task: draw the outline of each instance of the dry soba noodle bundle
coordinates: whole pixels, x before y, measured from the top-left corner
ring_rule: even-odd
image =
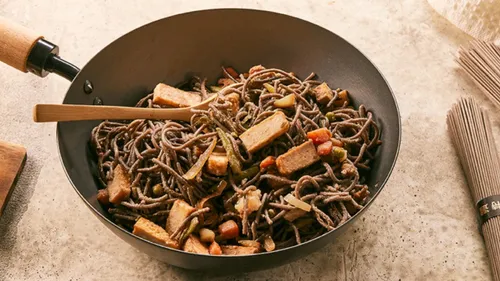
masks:
[[[134,120],[130,122],[103,122],[92,130],[92,143],[98,156],[99,177],[104,187],[98,194],[98,200],[109,208],[109,212],[116,222],[136,234],[153,242],[195,253],[238,255],[278,249],[302,243],[340,226],[361,209],[367,201],[369,194],[364,175],[370,168],[376,148],[380,143],[378,128],[371,113],[362,105],[358,109],[351,106],[346,89],[331,90],[327,84],[314,80],[314,72],[302,81],[292,74],[279,69],[267,69],[256,65],[248,73],[238,74],[233,68],[223,68],[224,78],[219,79],[217,86],[207,87],[206,81],[195,77],[180,90],[160,83],[150,95],[137,102],[137,107],[165,107],[193,105],[215,94],[216,98],[207,110],[196,110],[190,122],[162,120]]]

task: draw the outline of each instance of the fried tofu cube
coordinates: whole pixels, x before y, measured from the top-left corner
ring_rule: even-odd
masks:
[[[179,247],[177,242],[170,238],[169,234],[161,227],[150,221],[146,219],[141,217],[134,225],[133,234],[153,242],[169,247],[178,249]]]
[[[166,224],[166,229],[167,233],[172,234],[180,227],[182,223],[191,213],[195,211],[195,208],[191,206],[187,203],[184,201],[179,199],[175,201],[169,213]]]
[[[201,102],[201,96],[195,93],[184,91],[168,85],[160,83],[155,87],[153,94],[153,103],[160,105],[166,105],[176,107],[188,107],[196,105]]]
[[[276,139],[288,131],[290,124],[286,118],[286,116],[282,111],[278,111],[258,124],[253,126],[239,136],[247,150],[252,153],[260,149],[269,144]]]
[[[223,256],[224,255],[245,255],[257,253],[259,252],[259,248],[255,247],[240,246],[230,245],[222,245],[221,247]]]
[[[290,175],[294,172],[307,167],[311,165],[320,160],[320,158],[317,154],[316,149],[312,141],[310,140],[300,145],[290,149],[285,153],[279,156],[276,160],[276,165],[280,174],[286,175]]]
[[[316,100],[317,102],[322,104],[326,104],[332,100],[333,98],[333,92],[325,82],[323,82],[323,83],[317,86],[314,90],[315,96],[316,96]]]
[[[127,172],[124,167],[120,163],[114,168],[113,175],[113,181],[109,182],[107,188],[109,196],[109,202],[116,204],[120,204],[121,202],[129,197],[131,191],[130,186],[131,185],[130,178]]]
[[[211,174],[218,176],[222,176],[226,174],[227,173],[228,165],[228,157],[225,155],[216,154],[212,153],[209,157],[208,161],[207,162],[207,171]]]
[[[199,238],[194,235],[191,234],[187,239],[183,247],[183,250],[187,252],[199,254],[207,254],[208,256],[209,252],[208,247],[203,244],[199,239]]]

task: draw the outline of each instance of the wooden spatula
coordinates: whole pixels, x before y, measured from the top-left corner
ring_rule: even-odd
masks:
[[[190,109],[207,109],[210,102],[214,100],[217,95],[213,95],[201,103],[194,106],[182,108],[148,108],[128,107],[114,106],[92,105],[47,104],[39,104],[34,106],[33,113],[33,118],[35,122],[51,122],[68,121],[91,120],[120,120],[143,119],[178,120],[185,121],[189,121],[193,114]]]
[[[21,146],[0,141],[0,217],[9,199],[17,179],[23,168],[25,163],[26,157],[26,149]]]

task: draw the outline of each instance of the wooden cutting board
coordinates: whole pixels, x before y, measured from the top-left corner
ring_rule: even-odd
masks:
[[[26,149],[21,146],[0,141],[0,216],[1,216],[6,205],[20,173],[24,166],[26,158]]]

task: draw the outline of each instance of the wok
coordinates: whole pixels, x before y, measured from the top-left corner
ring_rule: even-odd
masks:
[[[335,87],[348,88],[355,104],[363,103],[374,115],[382,131],[381,139],[384,143],[379,148],[368,182],[372,196],[365,208],[352,217],[348,222],[336,229],[305,243],[277,251],[244,256],[208,256],[189,253],[157,245],[132,234],[114,223],[107,212],[95,199],[98,187],[96,161],[89,148],[90,130],[100,122],[95,121],[61,122],[57,124],[57,138],[60,155],[66,173],[75,190],[96,217],[114,233],[129,244],[155,258],[176,266],[189,269],[231,272],[253,271],[278,266],[296,260],[323,247],[344,233],[348,227],[364,213],[377,197],[387,181],[395,164],[400,145],[401,132],[399,112],[395,98],[386,80],[373,64],[358,50],[340,37],[321,27],[305,21],[285,15],[263,11],[240,9],[218,9],[186,13],[162,19],[143,26],[114,41],[92,58],[81,70],[58,56],[58,47],[36,35],[5,20],[0,20],[0,59],[5,62],[23,71],[30,71],[42,77],[53,71],[72,82],[64,99],[64,104],[98,104],[131,106],[142,97],[151,92],[157,83],[175,84],[194,74],[207,78],[213,83],[220,74],[220,66],[224,65],[243,70],[257,64],[293,71],[300,77],[305,77],[311,72],[316,72],[320,79]]]

